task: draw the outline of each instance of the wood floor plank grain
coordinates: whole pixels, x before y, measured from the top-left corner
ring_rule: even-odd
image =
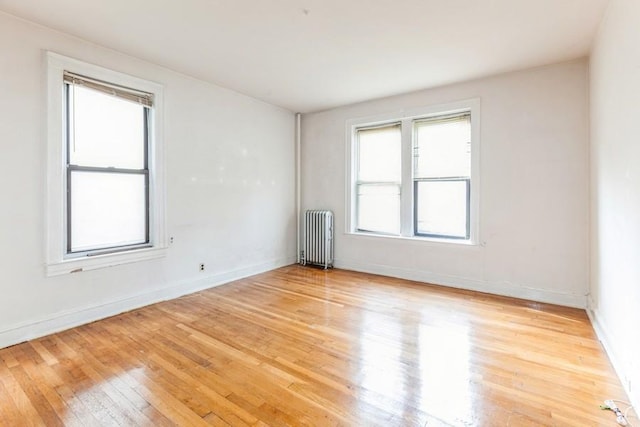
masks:
[[[615,426],[615,417],[597,407],[606,398],[627,399],[584,311],[574,309],[348,271],[290,266],[170,301],[165,302],[4,349],[0,349],[0,425],[167,426],[171,425],[260,426]]]

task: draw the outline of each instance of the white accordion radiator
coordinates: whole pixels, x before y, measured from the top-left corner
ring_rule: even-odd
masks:
[[[301,257],[301,261],[302,265],[312,264],[324,267],[325,269],[333,267],[333,212],[326,210],[308,210],[305,212],[304,231],[304,238],[303,253]]]

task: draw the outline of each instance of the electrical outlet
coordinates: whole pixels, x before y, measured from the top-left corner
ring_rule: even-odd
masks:
[[[205,265],[204,263],[200,263],[199,268],[200,271],[204,271],[205,269]]]

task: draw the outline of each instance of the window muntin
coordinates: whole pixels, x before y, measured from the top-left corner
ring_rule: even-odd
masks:
[[[413,127],[414,141],[413,151],[414,161],[413,173],[414,191],[414,235],[455,239],[469,239],[470,235],[471,150],[471,117],[469,112],[442,117],[435,117],[414,121]]]
[[[359,128],[356,133],[358,154],[356,183],[357,225],[357,231],[375,232],[386,234],[398,234],[400,230],[400,210],[401,162],[401,131],[400,124],[396,123],[377,127]]]
[[[119,251],[148,246],[150,242],[149,221],[149,129],[150,101],[144,104],[129,96],[118,96],[123,93],[129,94],[124,87],[113,91],[113,85],[102,85],[95,81],[65,74],[66,112],[66,152],[67,156],[66,173],[67,202],[66,219],[66,255],[71,256],[99,254],[106,250]]]
[[[368,118],[348,120],[347,125],[348,149],[347,153],[350,170],[347,191],[348,214],[346,218],[346,229],[351,233],[376,235],[474,245],[478,243],[479,211],[479,98],[445,104],[402,111],[396,114],[384,114]],[[384,207],[390,211],[399,212],[400,226],[386,232],[363,230],[361,226],[362,218],[375,216],[358,197],[358,169],[361,162],[358,146],[358,134],[363,130],[390,126],[389,123],[398,124],[401,141],[401,180],[395,188],[399,194],[399,203],[384,203]],[[448,135],[449,143],[441,134]]]

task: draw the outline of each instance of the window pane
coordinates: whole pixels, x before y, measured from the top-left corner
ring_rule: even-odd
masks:
[[[417,223],[416,234],[426,234],[453,237],[468,238],[467,225],[467,199],[467,180],[463,181],[438,181],[416,182],[416,217]]]
[[[111,96],[100,92],[74,85],[69,90],[70,115],[69,122],[70,130],[69,152],[71,164],[85,166],[96,166],[135,169],[143,169],[145,144],[144,133],[144,107],[138,104]]]
[[[422,121],[415,123],[415,154],[414,177],[419,178],[452,177],[469,177],[471,161],[471,132],[469,116],[462,116],[458,118]]]
[[[400,187],[397,185],[372,185],[360,184],[357,189],[357,205],[358,209],[357,230],[396,234],[400,234]]]
[[[379,182],[401,182],[401,134],[399,124],[380,128],[358,130],[358,181]]]
[[[70,187],[71,206],[71,252],[141,243],[147,242],[146,229],[146,215],[145,176],[141,174],[125,174],[72,171]]]

